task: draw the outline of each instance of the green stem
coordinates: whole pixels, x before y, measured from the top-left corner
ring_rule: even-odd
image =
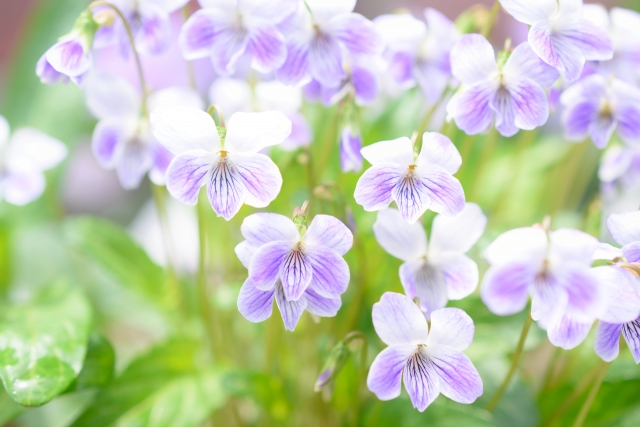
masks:
[[[419,149],[421,147],[423,136],[427,129],[435,112],[440,104],[444,101],[451,90],[448,84],[443,91],[439,99],[428,109],[426,113],[423,117],[421,121],[417,130],[417,138],[416,143]]]
[[[477,201],[480,191],[483,187],[480,185],[482,182],[482,178],[495,151],[496,151],[497,145],[500,135],[496,128],[492,127],[485,139],[481,157],[478,164],[474,183],[473,184],[470,199]]]
[[[197,82],[194,68],[192,60],[186,60],[187,75],[190,88],[197,90]],[[183,18],[185,22],[190,18],[191,14],[191,10],[188,3],[182,8]]]
[[[575,183],[575,179],[579,172],[588,147],[588,141],[583,141],[573,148],[569,153],[569,160],[568,162],[563,159],[558,163],[559,173],[560,175],[557,179],[550,182],[551,185],[557,185],[557,182],[561,182],[562,185],[556,194],[549,212],[556,213],[561,210],[568,195],[573,188]]]
[[[572,427],[582,427],[585,420],[600,388],[610,365],[610,362],[601,362],[601,369],[593,384],[591,389]]]
[[[367,277],[365,272],[368,271],[367,267],[368,263],[361,233],[358,233],[357,238],[355,241],[355,248],[357,252],[357,259],[360,272],[356,287],[354,298],[351,303],[347,315],[343,335],[352,330],[355,329],[366,292]]]
[[[498,12],[500,8],[500,4],[499,1],[496,1],[493,6],[490,13],[489,17],[481,33],[485,38],[488,38],[491,33],[492,30],[496,21],[497,15]]]
[[[511,380],[517,369],[519,361],[523,351],[526,338],[532,323],[532,319],[530,314],[528,314],[522,329],[519,341],[515,352],[513,356],[511,366],[503,382],[486,407],[486,411],[493,412],[507,388]]]
[[[362,333],[358,331],[358,336],[364,340],[363,344],[361,348],[360,367],[358,377],[357,389],[356,394],[356,400],[353,408],[354,414],[351,425],[353,427],[358,427],[360,424],[360,416],[362,395],[362,385],[365,375],[366,370],[367,354],[367,341],[366,336]]]

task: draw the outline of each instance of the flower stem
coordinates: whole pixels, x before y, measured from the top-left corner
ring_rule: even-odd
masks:
[[[423,136],[427,129],[435,112],[451,91],[450,85],[447,85],[443,91],[439,99],[429,108],[421,121],[417,130],[417,139],[416,143],[418,148],[421,148]]]
[[[507,388],[518,366],[518,363],[523,351],[526,338],[532,323],[532,319],[529,312],[523,326],[517,347],[512,359],[512,363],[507,375],[498,390],[494,395],[486,407],[486,411],[493,412]]]
[[[189,81],[189,86],[193,89],[197,90],[197,82],[194,68],[192,60],[185,60],[186,64],[188,81]],[[185,22],[190,18],[191,14],[191,10],[188,2],[182,9],[183,18]]]
[[[130,26],[122,12],[114,5],[106,1],[99,0],[93,2],[88,6],[88,10],[92,10],[98,7],[103,6],[108,7],[114,11],[122,21],[134,56],[141,88],[142,99],[141,104],[142,115],[145,116],[149,113],[147,103],[147,96],[146,83],[142,67],[140,58],[135,45],[135,40]]]
[[[481,157],[477,167],[474,185],[473,185],[470,198],[476,202],[478,198],[480,189],[483,188],[480,184],[482,184],[482,177],[496,149],[500,135],[494,125],[491,129],[485,139]]]
[[[353,335],[363,339],[364,342],[360,350],[360,365],[358,375],[358,379],[356,395],[356,400],[353,407],[354,416],[353,416],[351,424],[352,427],[356,427],[360,425],[360,420],[362,385],[363,381],[365,377],[366,370],[367,354],[367,341],[366,337],[362,332],[356,331]]]
[[[594,382],[590,391],[572,427],[582,427],[585,420],[605,377],[611,362],[600,362],[600,371]]]
[[[491,9],[490,14],[481,33],[485,38],[489,37],[496,21],[497,15],[500,8],[500,4],[499,1],[496,1]]]

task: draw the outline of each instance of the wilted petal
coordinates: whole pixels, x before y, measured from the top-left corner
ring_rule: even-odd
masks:
[[[558,70],[542,61],[538,55],[533,51],[527,42],[523,42],[514,49],[506,63],[503,70],[504,74],[510,77],[523,78],[527,78],[532,80],[544,88],[553,85],[559,76]]]
[[[137,188],[145,175],[149,170],[153,163],[153,155],[148,144],[141,141],[133,140],[125,143],[122,148],[116,166],[116,173],[123,188],[128,190]]]
[[[524,227],[511,230],[502,234],[487,247],[484,256],[490,264],[497,264],[515,261],[526,261],[533,265],[540,265],[545,257],[547,252],[548,246],[547,236],[544,230],[540,227]]]
[[[173,197],[186,204],[193,205],[197,203],[199,191],[202,186],[206,184],[214,160],[213,155],[205,151],[199,150],[193,150],[176,156],[170,165],[167,171],[167,189]]]
[[[225,31],[230,24],[228,18],[223,10],[216,8],[204,8],[195,12],[183,25],[178,39],[182,53],[185,59],[190,60],[207,57],[213,54],[215,44],[221,32]]]
[[[479,206],[474,203],[466,203],[464,209],[455,216],[437,215],[434,219],[431,232],[431,239],[430,250],[434,252],[442,252],[449,251],[463,253],[468,252],[483,234],[487,223],[487,219]]]
[[[150,119],[152,131],[157,140],[173,153],[178,154],[190,150],[204,150],[217,153],[221,148],[219,136],[213,118],[205,112],[192,107],[165,104],[156,108],[151,114]]]
[[[436,257],[433,262],[439,269],[444,277],[447,288],[448,299],[457,300],[467,297],[474,292],[478,284],[479,278],[478,266],[474,261],[465,255],[459,254],[444,254]]]
[[[295,301],[301,298],[305,291],[312,282],[312,277],[315,272],[316,264],[311,262],[312,254],[303,252],[298,246],[290,250],[284,258],[282,264],[279,274],[282,281],[283,290],[287,300],[291,301]],[[315,289],[317,293],[321,289]],[[330,294],[326,296],[334,296]]]
[[[559,320],[552,322],[547,328],[548,337],[550,342],[554,345],[562,348],[566,350],[573,349],[583,342],[588,334],[593,322],[580,322],[567,316],[562,316]]]
[[[262,20],[259,25],[252,25],[248,33],[248,39],[247,50],[252,54],[252,67],[259,72],[264,73],[268,73],[282,66],[287,56],[287,51],[284,38],[274,25]]]
[[[311,288],[320,295],[326,298],[330,298],[338,296],[344,293],[348,287],[350,275],[349,268],[346,262],[336,251],[323,246],[316,246],[306,245],[306,260],[312,270],[312,275],[310,285]]]
[[[465,206],[465,198],[464,191],[459,181],[445,170],[437,165],[431,165],[426,173],[422,171],[422,181],[430,200],[430,204],[429,208],[435,212],[447,215],[455,215],[461,212]]]
[[[342,43],[351,54],[356,55],[374,55],[380,53],[383,47],[382,41],[372,22],[361,15],[356,13],[350,13],[337,16],[330,21],[327,30]]]
[[[491,78],[498,73],[498,69],[495,58],[495,53],[491,45],[484,36],[477,34],[468,34],[462,36],[458,42],[453,47],[450,54],[451,62],[451,69],[455,78],[466,84],[473,84]]]
[[[628,212],[610,215],[607,220],[607,227],[615,241],[621,245],[626,245],[635,242],[640,241],[640,211],[631,211],[633,212]]]
[[[242,234],[252,245],[259,246],[276,241],[287,241],[294,242],[299,238],[299,234],[293,222],[290,218],[278,214],[261,212],[249,216],[245,218],[242,224],[241,229]]]
[[[427,353],[433,367],[433,371],[438,375],[439,390],[442,394],[457,402],[467,404],[472,403],[483,394],[483,383],[477,371],[468,357],[463,353],[446,345],[435,345],[427,347]]]
[[[39,171],[10,171],[0,183],[3,188],[0,193],[0,198],[4,198],[10,204],[21,206],[31,202],[39,197],[44,191],[46,184],[44,175]]]
[[[261,290],[271,290],[275,286],[278,275],[285,260],[292,248],[291,242],[281,241],[277,241],[265,244],[256,251],[251,259],[249,267],[249,277],[257,288]]]
[[[120,157],[120,153],[127,142],[133,135],[135,125],[132,121],[117,119],[106,119],[100,121],[95,128],[92,137],[92,150],[94,155],[101,167],[108,168],[113,168]]]
[[[327,34],[317,33],[310,43],[308,55],[308,63],[309,71],[312,77],[326,87],[335,87],[344,79],[345,73],[342,63],[342,55],[339,44],[336,38]]]
[[[428,324],[423,314],[420,310],[409,297],[396,293],[387,292],[382,295],[380,302],[373,304],[372,316],[373,324],[376,332],[382,341],[391,346],[409,344],[417,345],[426,343],[428,335]]]
[[[600,317],[600,319],[606,322],[618,324],[626,323],[634,320],[640,316],[640,297],[634,285],[636,279],[634,275],[626,269],[615,266],[602,266],[591,269],[591,274],[595,276],[599,283],[602,289],[602,294],[606,301],[607,310]]]
[[[237,304],[239,312],[248,320],[255,323],[263,321],[271,317],[273,304],[274,290],[264,291],[257,289],[249,277],[244,283],[239,293]]]
[[[437,165],[441,167],[451,174],[455,174],[459,169],[462,163],[462,159],[460,153],[452,142],[447,136],[434,132],[427,132],[423,135],[421,151],[418,158],[418,163],[429,163]]]
[[[46,54],[46,59],[53,68],[59,72],[71,77],[80,76],[89,70],[91,64],[91,60],[89,56],[85,51],[80,40],[75,38],[60,41],[50,48]]]
[[[399,396],[401,392],[401,385],[402,373],[408,360],[416,350],[416,346],[412,345],[396,345],[387,348],[377,355],[370,368],[367,379],[367,388],[376,395],[379,399],[384,401],[393,399]]]
[[[307,302],[306,298],[300,298],[296,300],[289,300],[286,296],[282,286],[277,285],[275,291],[275,296],[276,302],[281,314],[286,330],[294,331],[299,320],[307,306]]]
[[[171,42],[171,25],[169,15],[166,11],[154,4],[149,2],[143,2],[138,5],[140,23],[140,27],[135,36],[135,44],[140,53],[154,55],[161,54],[167,50]]]
[[[493,266],[485,273],[482,284],[481,291],[482,300],[493,313],[504,316],[514,314],[523,310],[527,304],[529,293],[529,288],[533,285],[536,272],[529,264],[523,263],[508,263],[510,264],[498,265]]]
[[[234,164],[237,169],[240,178],[247,192],[244,202],[249,205],[255,207],[265,207],[276,198],[280,191],[282,184],[282,177],[278,168],[270,158],[262,154],[229,153],[228,157]]]
[[[340,297],[327,298],[319,295],[311,289],[308,288],[305,292],[304,297],[307,303],[306,309],[312,314],[323,317],[334,317],[340,309],[342,303]]]
[[[230,119],[227,126],[227,134],[225,140],[225,149],[234,152],[256,153],[267,147],[282,143],[291,133],[291,122],[281,111],[267,111],[269,112],[249,113],[239,112],[234,114]]]
[[[413,164],[414,160],[413,151],[413,147],[410,139],[406,137],[402,137],[394,140],[378,142],[362,148],[361,153],[366,160],[374,166],[389,163],[394,163],[406,166]]]
[[[421,223],[408,224],[397,209],[390,208],[380,211],[377,216],[377,219],[373,226],[373,230],[378,243],[391,255],[404,261],[409,261],[426,255],[427,249],[427,236]]]
[[[444,345],[456,350],[463,351],[472,343],[475,331],[475,327],[473,321],[465,311],[457,308],[442,308],[431,313],[431,330],[427,342],[427,346],[440,345]]]
[[[640,363],[640,318],[634,321],[623,325],[622,330],[622,336],[624,337],[628,347],[636,363],[636,364]]]
[[[442,273],[438,268],[428,264],[424,259],[419,259],[402,264],[399,271],[401,282],[405,290],[406,295],[411,298],[419,298],[421,308],[429,315],[435,310],[441,309],[446,306],[448,300],[447,295],[447,287],[446,282]]]
[[[367,211],[375,211],[387,208],[393,199],[392,194],[396,185],[401,178],[407,167],[391,164],[381,164],[383,165],[374,166],[367,170],[360,178],[357,183],[354,195],[356,202],[361,205]]]
[[[485,132],[491,127],[494,111],[490,105],[494,98],[497,90],[497,83],[491,80],[484,80],[467,87],[463,86],[454,98],[452,98],[447,108],[448,111],[452,116],[458,127],[470,135]]]
[[[500,0],[500,3],[505,10],[517,20],[526,24],[532,25],[539,21],[547,20],[553,16],[558,10],[558,3],[554,0]]]
[[[320,214],[314,217],[302,239],[302,241],[310,245],[326,247],[336,252],[340,255],[343,255],[349,251],[353,244],[353,236],[350,230],[339,220],[333,216]]]
[[[409,359],[406,363],[403,373],[405,387],[415,408],[422,412],[434,401],[439,394],[440,390],[439,375],[434,365],[422,349],[418,349]]]

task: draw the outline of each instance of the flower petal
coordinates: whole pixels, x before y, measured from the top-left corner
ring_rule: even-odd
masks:
[[[409,297],[396,293],[387,292],[382,295],[380,302],[373,304],[372,316],[373,324],[376,332],[382,341],[391,346],[409,344],[416,345],[426,343],[428,335],[428,324],[423,314],[420,310]]]
[[[630,262],[635,263],[640,263],[640,241],[638,241],[624,246],[622,249],[624,257]]]
[[[92,135],[92,151],[99,165],[109,169],[114,168],[124,146],[134,133],[135,129],[135,123],[131,121],[118,119],[104,119],[97,124]]]
[[[150,117],[151,127],[154,135],[162,145],[174,154],[178,154],[190,150],[204,150],[215,153],[221,149],[220,141],[216,127],[212,117],[205,112],[192,107],[165,104],[158,107],[152,112]]]
[[[249,277],[257,288],[264,291],[273,289],[276,284],[276,280],[284,262],[288,255],[292,250],[292,243],[284,241],[275,241],[263,245],[254,253],[249,266]]]
[[[593,321],[585,322],[578,321],[568,316],[562,316],[560,320],[553,322],[548,326],[547,330],[549,341],[555,346],[560,347],[566,350],[573,349],[583,342],[590,331]]]
[[[436,399],[440,391],[439,376],[435,367],[427,356],[422,351],[418,350],[407,362],[403,372],[403,376],[405,387],[415,408],[422,412]]]
[[[406,295],[412,299],[419,298],[421,309],[429,316],[435,310],[441,309],[446,306],[448,300],[447,295],[447,288],[444,276],[439,269],[429,264],[423,259],[410,261],[402,264],[399,271],[401,282],[405,290]]]
[[[439,256],[432,260],[433,264],[439,269],[444,277],[447,289],[448,299],[457,300],[467,297],[474,292],[478,285],[479,277],[478,266],[474,261],[465,255],[447,253],[449,254]]]
[[[234,152],[256,153],[267,147],[282,143],[291,133],[292,123],[281,111],[267,111],[269,112],[249,113],[240,112],[233,114],[228,123],[225,141],[225,149]]]
[[[377,355],[370,368],[367,379],[367,387],[372,392],[381,400],[385,401],[393,399],[399,396],[401,392],[401,383],[402,373],[408,360],[416,350],[415,345],[396,345],[387,348]]]
[[[241,228],[242,235],[254,246],[260,246],[275,241],[288,241],[293,243],[299,238],[299,234],[292,220],[285,216],[277,214],[260,212],[255,214],[250,215],[244,219]]]
[[[71,77],[76,77],[81,75],[88,71],[91,65],[91,59],[85,52],[81,42],[76,38],[59,41],[46,52],[46,59],[53,68],[59,72]]]
[[[176,156],[169,166],[166,177],[167,181],[166,185],[169,192],[172,196],[183,203],[190,205],[194,205],[197,203],[199,191],[202,186],[206,184],[214,159],[212,154],[202,150],[194,150]]]
[[[510,137],[516,134],[520,130],[515,123],[515,99],[512,97],[510,92],[502,88],[496,92],[494,99],[490,103],[490,107],[495,111],[495,128],[499,131],[502,136]]]
[[[259,247],[253,245],[246,240],[238,244],[234,249],[234,251],[241,262],[245,268],[249,269],[251,259]]]
[[[594,347],[596,354],[602,358],[605,362],[610,362],[617,358],[619,353],[619,343],[621,331],[623,325],[619,324],[613,324],[602,321],[597,324]]]
[[[526,24],[531,25],[535,24],[536,22],[546,20],[552,17],[558,10],[558,3],[554,0],[500,0],[500,3],[505,10],[517,20]]]
[[[567,106],[562,114],[562,120],[566,138],[571,141],[582,141],[589,135],[591,123],[595,122],[599,116],[599,108],[596,99],[589,99]]]
[[[631,212],[619,213],[610,215],[607,220],[607,227],[615,241],[621,245],[626,245],[635,242],[640,241],[640,211],[633,211]]]
[[[481,296],[483,301],[492,312],[502,316],[511,315],[520,312],[526,307],[528,299],[530,287],[533,285],[536,271],[532,266],[526,263],[508,263],[510,264],[496,265],[492,266],[484,275],[481,290]]]
[[[469,86],[462,86],[458,93],[452,98],[447,107],[448,113],[452,116],[455,121],[457,126],[466,133],[470,135],[481,133],[486,131],[491,127],[494,111],[490,106],[496,94],[497,86],[495,82],[491,80],[483,80]]]
[[[239,312],[248,320],[255,323],[263,321],[271,317],[273,304],[274,294],[274,290],[262,291],[256,288],[256,287],[249,277],[244,283],[239,293],[237,304]]]
[[[550,240],[549,259],[557,260],[559,262],[575,262],[590,266],[592,263],[594,253],[599,247],[599,241],[594,237],[586,233],[579,230],[565,228],[550,232]]]
[[[172,39],[171,23],[169,15],[166,11],[154,4],[149,2],[143,2],[138,5],[138,9],[140,22],[140,27],[135,34],[135,40],[136,48],[140,53],[150,55],[157,55],[165,52],[171,43]]]
[[[153,164],[153,154],[148,144],[135,141],[129,141],[122,146],[116,166],[116,173],[123,188],[128,190],[137,188],[147,172],[149,171]]]
[[[357,182],[354,197],[357,203],[363,206],[364,210],[369,211],[375,211],[387,208],[393,199],[392,194],[394,188],[402,176],[406,168],[400,165],[388,164],[381,164],[383,165],[374,166],[364,172],[364,173]]]
[[[424,229],[421,223],[408,224],[397,209],[391,208],[379,211],[377,219],[373,226],[373,230],[378,243],[391,255],[404,261],[409,261],[426,255],[427,251],[427,237]]]
[[[459,351],[464,351],[472,343],[475,331],[475,327],[472,319],[465,311],[457,308],[442,308],[431,313],[431,330],[427,342],[427,346],[443,345]]]
[[[339,220],[332,216],[319,214],[314,217],[303,237],[302,241],[310,245],[319,246],[323,246],[333,250],[340,255],[346,254],[351,248],[353,244],[353,236],[350,230]]]
[[[622,336],[624,337],[628,347],[637,365],[640,363],[640,319],[638,319],[622,326]]]
[[[435,345],[427,347],[427,354],[433,366],[433,370],[438,376],[439,389],[442,394],[456,402],[468,404],[472,403],[483,394],[483,384],[481,378],[470,359],[462,352],[445,345]]]
[[[228,157],[234,164],[237,169],[240,178],[247,192],[244,203],[254,207],[265,207],[276,198],[279,193],[282,186],[282,177],[278,168],[270,158],[262,154],[229,153]]]
[[[282,286],[287,300],[291,301],[295,301],[301,298],[311,283],[317,265],[312,258],[311,253],[305,253],[297,247],[290,250],[282,262],[279,274],[282,281]],[[321,289],[315,289],[317,293]]]
[[[548,247],[547,235],[541,227],[524,227],[511,230],[502,234],[487,247],[484,256],[490,264],[506,263],[516,261],[527,261],[531,264],[541,264],[546,255]]]
[[[319,22],[324,23],[334,17],[353,12],[356,4],[356,0],[308,0],[307,3],[312,12],[315,19]]]
[[[618,124],[614,118],[600,115],[593,121],[589,125],[589,133],[594,144],[597,148],[603,149],[607,146]]]
[[[306,245],[306,259],[312,270],[312,274],[310,286],[316,293],[326,298],[333,298],[344,293],[348,287],[350,276],[349,268],[346,262],[337,252],[332,249],[322,246],[316,246]]]
[[[591,269],[591,274],[596,277],[602,288],[602,294],[606,301],[607,310],[599,318],[606,322],[620,324],[629,322],[640,317],[640,296],[634,285],[635,279],[634,275],[626,269],[615,266],[602,266]]]
[[[138,117],[140,109],[140,96],[134,86],[122,77],[101,73],[90,74],[85,81],[83,88],[87,107],[96,118],[101,119],[119,117],[124,117],[131,119],[134,117]]]
[[[454,77],[465,84],[473,84],[491,78],[498,73],[498,68],[496,62],[494,49],[484,36],[477,34],[468,34],[460,37],[459,41],[453,46],[450,56],[451,60],[451,69]]]
[[[413,225],[431,205],[430,193],[426,185],[427,183],[432,185],[432,187],[436,188],[433,182],[424,178],[419,175],[418,171],[414,170],[404,174],[404,176],[398,180],[392,191],[393,200],[395,201],[404,220]]]
[[[437,215],[433,221],[431,233],[431,239],[430,250],[434,252],[442,252],[449,251],[463,253],[468,252],[483,234],[487,223],[487,219],[479,206],[474,203],[466,203],[464,209],[455,216]]]
[[[299,320],[307,306],[307,300],[303,297],[296,300],[292,300],[287,298],[282,286],[277,285],[275,291],[275,296],[276,302],[281,314],[286,330],[294,331]]]
[[[39,78],[41,83],[49,85],[53,85],[59,83],[65,83],[69,81],[69,77],[65,74],[61,73],[51,66],[46,57],[46,52],[40,58],[36,64],[36,74]]]
[[[386,163],[393,163],[405,166],[411,165],[414,161],[412,144],[410,139],[406,137],[402,137],[394,140],[378,142],[365,147],[361,151],[363,157],[374,166]]]
[[[291,36],[287,45],[287,57],[281,68],[276,71],[276,76],[282,83],[290,85],[304,83],[309,79],[309,48],[310,42],[305,31],[299,34],[297,33]]]
[[[375,100],[378,93],[378,82],[375,74],[371,71],[362,67],[355,66],[351,71],[351,83],[355,91],[355,96],[357,104],[367,104],[372,102]]]
[[[4,116],[0,115],[0,147],[4,147],[7,142],[8,142],[10,134],[10,127],[8,122]]]
[[[333,317],[337,315],[342,303],[340,297],[327,298],[320,295],[309,288],[305,292],[304,297],[307,302],[307,306],[306,309],[312,314],[323,317]]]
[[[508,85],[510,96],[513,102],[514,114],[514,123],[519,129],[528,130],[534,129],[545,124],[549,117],[549,103],[546,95],[543,89],[531,79],[518,79],[514,81],[511,81]]]
[[[363,158],[361,154],[362,144],[361,136],[358,131],[353,132],[350,126],[345,126],[340,136],[340,159],[342,172],[359,172],[362,168],[363,162]]]
[[[286,59],[287,55],[287,50],[285,44],[285,39],[275,26],[266,21],[261,20],[258,26],[255,21],[249,30],[247,49],[251,54],[252,58],[251,66],[260,73],[269,73],[281,67]]]
[[[535,276],[534,282],[531,291],[532,296],[531,315],[534,320],[538,321],[540,326],[544,328],[548,327],[553,321],[557,321],[568,312],[568,300],[569,298],[567,289],[572,287],[571,279],[575,276],[571,276],[571,272],[558,275],[551,273]]]
[[[58,140],[31,127],[24,127],[16,130],[11,137],[5,156],[6,166],[13,167],[18,166],[22,169],[30,169],[42,171],[50,169],[56,166],[66,158],[68,150],[65,144]]]
[[[441,167],[451,174],[455,174],[459,169],[462,163],[461,155],[455,146],[447,136],[434,132],[426,132],[423,136],[421,151],[418,158],[418,164],[425,163],[429,163],[437,165]]]
[[[216,214],[224,218],[228,221],[237,213],[247,197],[248,191],[245,186],[240,173],[240,168],[233,162],[229,155],[228,158],[216,157],[211,167],[211,171],[208,177],[207,186],[207,194],[211,205]]]
[[[613,41],[606,30],[602,29],[594,23],[586,19],[582,19],[568,28],[562,30],[562,35],[568,38],[577,45],[585,59],[591,61],[606,61],[613,58],[614,50]]]
[[[579,78],[585,63],[585,58],[579,47],[569,35],[554,32],[549,21],[541,21],[534,24],[529,31],[528,40],[532,49],[543,61],[559,70],[569,82],[575,81]]]
[[[531,48],[528,42],[523,42],[514,49],[504,67],[503,71],[506,76],[520,78],[526,78],[532,80],[544,88],[553,85],[559,77],[559,73],[557,69],[544,62],[540,58]]]
[[[185,59],[190,60],[207,57],[213,54],[214,47],[220,34],[227,29],[230,24],[229,19],[226,15],[225,11],[218,8],[211,7],[201,9],[192,14],[182,27],[178,39],[181,50]]]
[[[459,181],[444,169],[435,165],[431,165],[426,173],[422,172],[422,182],[425,188],[430,201],[429,209],[435,212],[447,215],[455,215],[461,212],[465,206],[465,198],[464,191]]]
[[[44,175],[39,171],[23,170],[25,171],[13,171],[8,173],[1,184],[4,188],[0,194],[0,198],[4,198],[7,202],[14,205],[21,206],[36,200],[44,191],[46,184]]]
[[[312,77],[326,87],[334,87],[339,85],[346,75],[342,63],[342,54],[339,42],[336,38],[327,34],[318,33],[311,41],[308,53],[308,63],[309,71]]]
[[[352,55],[373,55],[381,53],[383,46],[382,40],[371,21],[359,14],[355,13],[337,15],[329,23],[327,30],[329,32],[341,42]]]

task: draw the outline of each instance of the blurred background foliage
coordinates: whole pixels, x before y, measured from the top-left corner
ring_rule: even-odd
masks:
[[[570,426],[588,392],[589,378],[599,361],[593,350],[593,336],[573,351],[560,351],[549,344],[544,333],[534,326],[526,342],[521,369],[493,415],[483,409],[505,375],[525,314],[502,318],[491,314],[476,295],[449,304],[466,310],[476,323],[476,336],[467,353],[484,379],[485,395],[472,405],[460,405],[441,397],[422,414],[412,408],[407,395],[389,402],[378,401],[365,387],[366,372],[374,356],[383,348],[371,325],[371,306],[387,291],[403,292],[397,273],[400,262],[382,251],[371,231],[376,214],[364,212],[352,198],[358,175],[340,173],[337,143],[340,108],[306,104],[303,111],[316,133],[310,150],[271,152],[284,177],[283,190],[267,211],[288,215],[305,200],[311,200],[311,215],[326,213],[339,217],[354,230],[355,246],[346,256],[353,276],[338,316],[318,322],[305,314],[294,333],[285,332],[278,313],[262,324],[251,324],[237,312],[236,298],[246,273],[232,249],[241,240],[240,223],[256,209],[245,206],[233,220],[226,222],[207,208],[207,293],[200,294],[189,271],[169,275],[133,238],[127,227],[152,195],[148,184],[133,192],[121,192],[112,173],[101,171],[88,153],[89,138],[95,123],[86,110],[81,93],[74,85],[41,86],[33,72],[38,57],[61,35],[66,33],[87,3],[77,0],[48,0],[34,3],[16,41],[11,60],[2,64],[3,79],[0,84],[0,111],[14,127],[31,125],[67,143],[72,153],[64,165],[47,173],[47,191],[38,201],[21,208],[0,202],[0,340],[20,350],[0,352],[0,377],[8,394],[0,390],[0,425],[27,427],[165,426],[169,427],[226,426],[376,426],[499,427]],[[554,228],[570,225],[600,237],[601,209],[597,171],[600,153],[590,142],[567,144],[553,118],[546,127],[505,139],[494,133],[469,137],[450,123],[442,129],[454,142],[464,157],[459,175],[469,200],[480,204],[490,221],[486,232],[471,254],[483,270],[482,250],[502,231],[539,222],[551,214]],[[585,426],[640,426],[640,371],[626,350],[611,366]],[[414,90],[395,100],[363,112],[362,134],[365,144],[412,134],[425,114],[422,95]],[[354,349],[328,389],[314,393],[314,383],[331,349],[349,332],[358,330],[366,337],[363,347]],[[366,14],[386,12],[377,2],[359,1],[359,8]],[[507,17],[502,14],[495,42],[499,46]],[[6,19],[10,0],[1,0],[0,13]],[[204,328],[200,317],[207,312],[215,314]],[[406,5],[419,10],[429,4],[415,1]],[[434,215],[422,218],[428,231]],[[619,6],[640,8],[640,4],[630,1]],[[447,10],[451,18],[460,11]]]

